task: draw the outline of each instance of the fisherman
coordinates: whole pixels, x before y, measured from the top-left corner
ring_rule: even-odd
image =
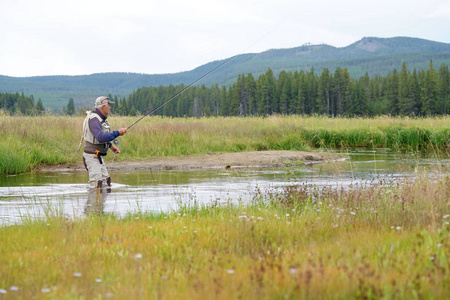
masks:
[[[84,133],[83,137],[86,142],[83,155],[83,161],[89,176],[89,184],[90,188],[94,188],[111,187],[111,179],[104,162],[103,157],[106,155],[109,148],[116,154],[120,153],[120,149],[110,141],[115,140],[118,136],[122,136],[127,132],[127,128],[123,128],[113,131],[110,130],[110,125],[106,119],[111,109],[111,104],[115,104],[108,97],[100,96],[95,101],[95,111],[89,112],[87,117],[83,126]]]

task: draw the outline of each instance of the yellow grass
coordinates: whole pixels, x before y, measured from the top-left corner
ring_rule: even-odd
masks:
[[[390,299],[445,299],[450,297],[450,264],[450,210],[449,206],[450,180],[448,176],[430,179],[423,175],[416,181],[368,186],[340,193],[323,189],[320,197],[313,198],[301,187],[287,189],[281,192],[264,192],[249,206],[232,205],[184,208],[167,214],[154,215],[141,212],[122,219],[107,215],[90,215],[84,219],[74,220],[51,216],[41,221],[27,221],[22,225],[0,228],[0,291],[8,297],[23,299],[39,298],[62,299],[102,299],[110,297],[117,299]]]

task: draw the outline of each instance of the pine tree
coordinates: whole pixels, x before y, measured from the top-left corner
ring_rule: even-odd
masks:
[[[41,98],[39,98],[37,102],[35,108],[35,112],[36,110],[37,115],[43,115],[45,111],[45,109],[42,102]]]
[[[450,98],[450,77],[449,70],[448,66],[442,64],[439,69],[439,98],[441,99],[442,103],[442,112],[445,116],[447,114]]]
[[[73,98],[69,98],[68,104],[66,109],[66,113],[71,116],[75,114],[75,109],[74,100]]]
[[[395,116],[399,114],[399,75],[396,69],[394,69],[393,73],[388,74],[387,79],[386,94],[386,98],[388,102],[389,112],[390,114]]]
[[[403,116],[411,114],[412,106],[409,90],[410,86],[410,82],[407,70],[406,64],[407,63],[403,62],[402,69],[400,73],[399,79],[398,106],[398,113]]]
[[[317,101],[318,109],[317,113],[330,116],[331,114],[331,76],[329,71],[326,67],[322,72],[319,80],[318,87],[318,99]]]
[[[424,81],[421,90],[422,114],[425,115],[435,115],[439,113],[438,106],[438,88],[437,77],[436,73],[431,60],[429,68],[425,74]]]

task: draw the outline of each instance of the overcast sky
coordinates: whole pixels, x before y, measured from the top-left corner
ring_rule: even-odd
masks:
[[[344,47],[366,36],[385,37],[408,36],[450,43],[450,0],[353,0],[194,0],[127,0],[123,1],[107,0],[0,0],[0,75],[16,76],[59,75],[80,75],[107,72],[131,72],[151,74],[171,73],[189,70],[211,61],[227,58],[241,53],[260,52],[268,49],[297,47],[307,43],[314,44],[324,43],[337,47]]]

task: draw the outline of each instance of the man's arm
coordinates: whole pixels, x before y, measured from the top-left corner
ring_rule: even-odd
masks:
[[[102,130],[102,126],[100,122],[97,118],[92,118],[89,122],[89,127],[95,138],[99,143],[104,143],[109,142],[113,140],[120,135],[119,131],[117,130],[108,133],[104,133]]]

